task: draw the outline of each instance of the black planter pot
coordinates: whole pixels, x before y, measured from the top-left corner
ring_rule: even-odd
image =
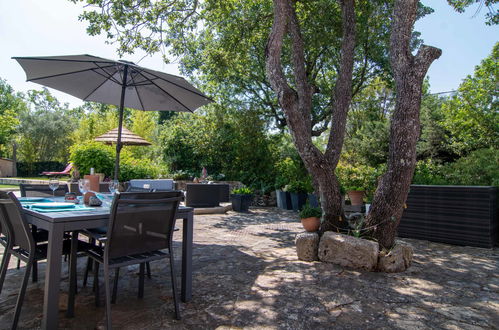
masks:
[[[306,193],[293,193],[292,191],[291,195],[292,209],[295,211],[300,211],[302,208],[306,203],[308,196],[308,194]]]
[[[253,195],[247,194],[231,194],[232,207],[233,211],[240,212],[246,212],[249,210],[249,206],[250,206],[253,199]]]
[[[277,204],[279,208],[287,210],[291,210],[292,209],[291,196],[289,192],[284,191],[280,190],[276,190]]]
[[[318,199],[316,195],[314,194],[308,194],[308,201],[310,206],[313,207],[319,207]]]

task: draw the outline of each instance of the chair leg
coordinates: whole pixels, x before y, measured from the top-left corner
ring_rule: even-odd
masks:
[[[87,263],[84,275],[83,282],[83,287],[86,287],[88,278],[89,272],[92,268],[93,260],[89,257],[88,256]]]
[[[152,278],[151,273],[151,271],[150,262],[146,262],[146,270],[148,279],[151,279]]]
[[[32,278],[32,282],[35,283],[38,281],[38,272],[37,261],[35,261],[37,260],[33,261]]]
[[[18,258],[17,265],[16,269],[19,270],[20,268],[20,266],[21,260],[19,259]]]
[[[115,270],[115,274],[114,278],[113,289],[111,303],[114,304],[116,303],[117,290],[118,288],[119,272],[120,268],[118,266]]]
[[[173,296],[175,311],[175,318],[180,321],[181,317],[179,304],[178,300],[179,301],[176,288],[176,273],[174,264],[174,260],[172,246],[170,242],[169,253],[170,251],[170,268],[171,276],[172,288]]]
[[[107,329],[112,329],[111,308],[111,295],[109,281],[109,266],[106,264],[103,265],[104,271],[104,275],[105,295],[106,315],[107,325]]]
[[[6,274],[8,268],[9,260],[10,262],[11,253],[7,252],[8,248],[6,247],[4,251],[4,256],[3,254],[2,262],[0,268],[0,292],[1,294],[2,290]]]
[[[17,328],[17,324],[19,320],[20,314],[22,307],[23,301],[29,279],[31,267],[32,265],[32,261],[28,261],[26,265],[25,273],[24,276],[20,291],[18,297],[13,321],[12,325],[12,329],[16,329]]]
[[[144,269],[145,263],[141,263],[140,265],[139,272],[139,283],[138,298],[143,298],[144,290]]]
[[[95,262],[94,268],[95,266],[94,275],[94,281],[95,299],[95,305],[96,307],[100,307],[99,295],[99,283],[98,279],[99,263],[97,262]]]

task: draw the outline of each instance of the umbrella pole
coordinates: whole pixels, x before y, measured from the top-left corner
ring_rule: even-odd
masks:
[[[122,128],[123,122],[124,102],[125,98],[126,86],[128,71],[128,65],[124,65],[124,70],[121,96],[119,112],[119,118],[118,135],[116,149],[115,171],[114,172],[114,180],[118,180],[119,172],[120,152],[122,147],[121,140]]]

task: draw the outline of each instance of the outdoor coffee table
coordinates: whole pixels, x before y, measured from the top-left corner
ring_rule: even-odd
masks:
[[[80,231],[84,229],[101,227],[106,226],[109,220],[110,211],[109,207],[96,207],[95,210],[85,211],[75,211],[53,212],[43,213],[28,209],[24,209],[27,222],[49,232],[43,310],[42,329],[56,329],[58,325],[59,299],[62,251],[64,235],[64,232],[73,231]],[[186,302],[190,301],[192,294],[192,254],[193,232],[193,208],[180,206],[177,215],[177,219],[183,219],[182,234],[182,259],[181,282],[181,297],[182,301]],[[68,306],[68,314],[71,315],[73,310],[73,304],[72,299],[69,299]],[[76,264],[76,258],[71,258],[71,268],[75,270]],[[74,282],[70,285],[76,285]]]

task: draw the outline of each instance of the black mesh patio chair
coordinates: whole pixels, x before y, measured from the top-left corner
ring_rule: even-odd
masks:
[[[0,272],[0,293],[3,286],[11,254],[26,262],[25,273],[18,296],[12,325],[12,329],[16,329],[20,314],[25,293],[29,278],[31,268],[34,260],[46,254],[46,245],[35,245],[31,231],[20,210],[21,206],[15,197],[12,192],[0,192],[0,219],[2,231],[6,241],[5,249]]]
[[[53,195],[58,196],[64,196],[69,190],[67,184],[60,185],[54,192],[50,188],[48,184],[20,184],[20,191],[22,197],[52,197]]]
[[[0,242],[5,248],[0,268],[0,294],[2,291],[3,285],[6,275],[10,258],[12,255],[26,263],[25,272],[18,298],[12,325],[12,329],[16,329],[30,273],[30,271],[36,271],[34,266],[36,261],[43,260],[47,258],[48,243],[36,243],[28,223],[27,222],[22,211],[22,207],[15,195],[11,192],[4,192],[0,191]],[[68,238],[63,240],[63,254],[70,255],[71,247],[71,242]],[[90,246],[87,242],[77,241],[77,252],[87,251]]]
[[[20,184],[21,197],[53,197],[53,191],[49,188],[48,184]],[[42,243],[48,241],[48,231],[41,229],[37,229],[36,226],[31,226],[33,236],[35,243]],[[68,185],[61,185],[55,190],[54,195],[57,196],[64,196],[68,191]],[[33,265],[32,280],[33,282],[37,282],[38,278],[38,272],[37,261],[35,260]],[[17,263],[17,268],[20,269],[20,259]],[[65,238],[69,238],[67,234]]]
[[[99,293],[98,274],[99,264],[103,264],[106,301],[106,316],[108,330],[112,327],[111,310],[111,295],[109,281],[109,273],[111,269],[115,268],[115,273],[113,289],[113,296],[118,286],[119,268],[128,265],[139,264],[139,298],[143,298],[144,284],[144,273],[145,263],[167,258],[170,260],[171,279],[176,320],[180,318],[180,314],[176,286],[176,279],[172,246],[172,238],[178,206],[181,199],[182,193],[178,191],[170,192],[132,192],[117,194],[113,202],[104,246],[95,246],[86,253],[96,261],[94,273],[95,278],[94,282],[96,298],[98,300]]]

